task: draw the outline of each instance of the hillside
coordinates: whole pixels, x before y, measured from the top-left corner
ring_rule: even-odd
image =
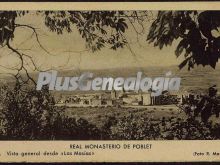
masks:
[[[85,70],[77,71],[77,72],[73,70],[62,70],[58,71],[59,76],[64,76],[62,77],[69,76],[78,76],[84,72],[90,72],[94,73],[94,77],[100,76],[107,77],[127,77],[136,76],[137,72],[139,71],[143,72],[145,76],[154,78],[155,77],[164,77],[166,72],[171,71],[173,76],[181,77],[181,90],[188,90],[186,91],[193,90],[205,90],[209,87],[213,85],[216,85],[220,92],[220,67],[217,67],[215,70],[209,67],[197,67],[190,71],[186,70],[187,69],[180,70],[175,66],[171,66],[169,67],[157,67],[135,68],[116,68],[112,69],[94,70]],[[12,86],[14,80],[12,77],[8,77],[4,76],[6,77],[1,77],[0,82],[1,86],[3,84],[8,84],[6,85]],[[36,81],[39,73],[32,73],[32,77],[33,76]]]

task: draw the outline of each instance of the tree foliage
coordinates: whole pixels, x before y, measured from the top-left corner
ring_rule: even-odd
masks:
[[[69,117],[66,116],[63,108],[59,108],[55,106],[54,98],[52,97],[47,88],[45,88],[41,91],[37,91],[34,89],[29,89],[25,91],[18,89],[9,89],[6,87],[2,87],[0,90],[1,105],[0,132],[0,139],[5,140],[96,140],[101,138],[101,131],[94,125],[90,123],[86,120],[81,118],[78,119]]]
[[[181,69],[188,64],[188,69],[194,68],[194,65],[202,65],[204,66],[209,65],[214,68],[215,68],[217,62],[220,56],[220,37],[218,29],[220,24],[220,11],[205,11],[201,12],[195,11],[159,11],[156,20],[152,24],[147,40],[154,43],[154,46],[158,46],[161,50],[165,46],[170,45],[176,40],[178,41],[178,45],[175,52],[176,56],[178,57],[183,54],[185,59],[179,66],[180,70]],[[213,33],[218,33],[217,36]]]
[[[14,88],[16,89],[1,88],[1,94],[1,98],[2,112],[1,110],[2,118],[1,120],[2,124],[2,128],[4,135],[6,139],[14,139],[18,140],[27,139],[31,140],[32,139],[39,139],[45,126],[47,125],[52,118],[55,110],[54,104],[55,104],[53,97],[51,97],[47,89],[43,89],[42,91],[38,91],[30,89],[23,91],[19,89]]]
[[[64,32],[71,33],[77,30],[78,32],[85,41],[87,49],[93,51],[93,52],[102,49],[103,47],[107,47],[114,50],[121,48],[128,44],[128,42],[124,34],[128,28],[128,21],[134,26],[136,22],[142,25],[142,23],[148,16],[148,11],[142,11],[138,12],[134,11],[35,11],[35,16],[40,15],[44,19],[44,23],[48,30],[56,33],[61,36]],[[23,53],[24,52],[20,51],[15,47],[13,47],[11,43],[14,37],[16,29],[20,28],[32,30],[33,34],[35,37],[38,44],[46,53],[51,54],[44,47],[40,42],[36,28],[28,24],[21,24],[17,23],[17,19],[26,15],[29,14],[29,11],[0,11],[0,44],[2,47],[6,47],[14,53],[18,57],[20,61],[20,65],[16,68],[17,72],[15,75],[15,77],[20,84],[25,84],[31,81],[31,82],[35,83],[31,76],[29,75],[27,66],[24,65],[30,60],[34,70],[39,70],[36,64],[31,55]],[[22,71],[26,76],[27,78],[22,77]]]
[[[81,12],[71,11],[66,12],[62,11],[58,12],[51,11],[47,11],[49,12],[45,12],[45,25],[52,31],[58,33],[56,34],[61,34],[65,31],[69,33],[72,32],[73,24],[75,26],[82,37],[86,42],[87,47],[92,49],[92,51],[100,50],[102,48],[107,45],[109,45],[111,49],[116,49],[124,46],[127,42],[123,35],[123,34],[128,27],[124,17],[126,16],[126,13],[122,11],[85,11],[87,12],[79,11]]]
[[[20,65],[16,68],[17,72],[15,75],[17,82],[16,88],[12,90],[5,89],[1,90],[1,104],[3,108],[1,122],[2,128],[0,132],[3,136],[0,138],[11,139],[66,139],[70,140],[75,139],[98,139],[102,138],[107,139],[196,139],[217,139],[220,137],[219,132],[219,125],[211,126],[207,124],[210,114],[204,123],[197,121],[192,118],[173,120],[172,118],[159,121],[155,121],[151,119],[142,117],[137,119],[137,117],[130,115],[120,119],[112,118],[104,126],[101,130],[84,119],[78,119],[66,117],[62,112],[56,109],[54,105],[54,101],[47,89],[40,91],[29,89],[24,92],[20,87],[30,81],[35,83],[33,79],[29,74],[25,64],[29,59],[36,70],[37,68],[31,56],[20,51],[11,45],[17,28],[22,28],[32,30],[38,44],[45,51],[49,53],[40,42],[36,28],[28,24],[18,24],[16,19],[30,13],[27,11],[0,11],[0,43],[1,47],[6,47],[20,59]],[[186,59],[179,65],[180,70],[186,65],[190,69],[197,65],[209,65],[214,68],[220,56],[220,39],[218,34],[218,30],[220,23],[220,12],[216,11],[159,11],[156,18],[151,25],[147,40],[161,49],[165,46],[172,45],[173,41],[178,43],[175,53],[178,58],[182,54]],[[144,23],[148,22],[149,12],[145,11],[38,11],[35,13],[43,16],[45,26],[51,31],[61,36],[64,32],[71,33],[76,29],[85,41],[87,48],[93,51],[98,51],[105,47],[115,50],[128,45],[128,41],[125,34],[132,28],[139,35],[143,33],[137,31],[135,25],[138,24],[143,28]],[[26,79],[22,77],[23,71],[26,75]]]
[[[127,42],[126,38],[123,35],[128,28],[128,21],[133,22],[138,21],[139,23],[149,16],[148,15],[147,11],[140,12],[132,11],[70,11],[39,11],[35,13],[43,16],[45,25],[50,31],[55,32],[59,35],[63,34],[65,32],[71,33],[76,28],[82,37],[86,41],[87,47],[91,48],[93,52],[94,51],[99,50],[103,47],[109,45],[110,48],[115,50],[118,48],[122,48]],[[35,28],[27,24],[17,24],[16,19],[25,15],[29,13],[28,11],[2,11],[0,14],[1,26],[0,24],[1,32],[1,45],[5,46],[10,39],[13,39],[14,30],[17,28],[24,27],[32,29],[34,32]]]
[[[105,121],[112,124],[110,126],[107,130],[108,133],[106,139],[119,140],[176,140],[202,140],[219,139],[220,135],[219,130],[219,124],[208,123],[204,123],[192,117],[187,118],[167,117],[163,117],[160,119],[148,118],[150,117],[144,115],[140,116],[132,115],[131,113],[126,116],[117,119],[116,122],[111,122],[112,118],[109,118],[110,121]]]
[[[180,69],[187,65],[189,70],[196,65],[209,65],[214,68],[215,67],[220,55],[219,53],[220,41],[218,28],[220,23],[219,19],[220,11],[159,11],[158,14],[151,25],[147,38],[148,41],[161,49],[165,46],[171,45],[174,41],[178,43],[175,53],[178,58],[181,54],[185,58],[179,66]],[[77,30],[78,32],[85,41],[88,50],[97,51],[105,47],[115,50],[128,46],[129,43],[126,37],[126,33],[132,28],[137,35],[143,35],[144,27],[145,24],[149,24],[150,11],[36,11],[35,15],[41,15],[44,20],[45,26],[51,31],[61,35],[66,32],[71,33]],[[49,53],[40,42],[36,28],[28,24],[18,24],[16,19],[30,13],[27,11],[0,11],[0,43],[2,47],[6,46],[15,54],[17,55],[21,62],[20,66],[17,69],[18,73],[14,76],[21,81],[26,83],[26,80],[22,79],[20,72],[25,72],[29,80],[33,81],[25,66],[25,61],[30,60],[35,69],[38,69],[31,56],[17,50],[17,48],[12,47],[10,43],[14,36],[16,28],[23,28],[32,30],[37,42],[42,49]],[[137,25],[142,28],[141,33],[137,29]]]

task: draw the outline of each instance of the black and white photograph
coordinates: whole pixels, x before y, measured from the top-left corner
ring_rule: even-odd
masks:
[[[220,57],[220,11],[180,10],[140,10],[84,11],[52,10],[46,11],[19,10],[15,11],[0,11],[0,140],[6,141],[11,140],[111,140],[220,140],[220,65],[218,61]]]

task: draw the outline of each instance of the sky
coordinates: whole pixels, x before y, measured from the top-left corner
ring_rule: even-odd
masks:
[[[126,34],[130,47],[134,54],[126,47],[115,51],[108,48],[104,48],[100,51],[94,52],[86,51],[85,42],[79,34],[77,30],[75,30],[71,33],[65,33],[62,35],[58,35],[55,33],[49,31],[44,24],[42,16],[31,13],[30,14],[16,20],[20,24],[27,24],[36,28],[39,35],[39,40],[44,47],[50,54],[47,53],[37,44],[36,39],[32,34],[32,30],[24,27],[22,28],[16,28],[15,37],[11,43],[16,48],[20,51],[31,56],[38,67],[42,69],[94,69],[122,68],[131,67],[165,66],[178,65],[183,59],[182,57],[176,58],[175,54],[174,54],[177,42],[174,42],[172,46],[164,47],[161,51],[158,47],[154,47],[152,44],[148,44],[146,40],[152,20],[145,24],[145,33],[139,37],[138,42],[137,41],[137,37],[135,32],[130,25]],[[0,65],[6,67],[12,67],[18,65],[18,57],[6,48],[2,48],[0,51]],[[0,66],[0,72],[8,72],[8,70]]]

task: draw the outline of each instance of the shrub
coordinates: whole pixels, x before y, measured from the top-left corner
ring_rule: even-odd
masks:
[[[100,132],[96,126],[89,123],[87,120],[80,118],[78,120],[74,118],[64,117],[66,116],[61,117],[60,115],[54,122],[51,128],[53,128],[53,133],[50,133],[53,135],[53,139],[56,140],[96,140],[100,139]]]
[[[111,126],[110,131],[110,139],[119,140],[138,140],[149,139],[154,140],[152,139],[157,139],[160,133],[158,132],[160,131],[158,125],[153,123],[149,118],[139,117],[133,116],[131,113],[129,116],[119,119],[116,124]]]
[[[7,88],[4,93],[5,94],[1,93],[2,101],[2,120],[3,126],[4,138],[10,140],[23,140],[40,139],[42,134],[41,134],[44,127],[48,121],[47,119],[54,110],[54,105],[55,103],[53,97],[52,98],[46,88],[41,91],[38,91],[30,89],[26,89],[25,91],[21,90],[17,90],[16,88],[11,90]]]
[[[193,118],[189,118],[185,119],[170,117],[166,119],[164,117],[160,120],[156,120],[146,117],[135,116],[131,114],[130,115],[117,119],[110,119],[107,121],[108,125],[108,135],[107,139],[120,140],[145,140],[143,139],[152,140],[157,140],[161,139],[172,140],[201,140],[218,139],[220,134],[220,125],[212,125],[212,123],[204,123]]]
[[[173,140],[204,140],[213,139],[213,137],[211,135],[211,130],[209,126],[209,125],[203,123],[198,121],[193,118],[189,118],[185,119],[178,118],[176,119],[174,118],[164,123],[164,125],[161,130],[162,138],[162,139]]]
[[[220,139],[220,124],[218,123],[214,124],[214,125],[211,129],[212,137],[215,139]]]
[[[2,111],[2,115],[3,115],[1,120],[3,124],[0,133],[0,138],[4,140],[49,140],[53,139],[60,140],[95,140],[100,139],[100,131],[96,126],[91,124],[86,120],[81,118],[77,120],[73,118],[66,117],[63,113],[65,109],[55,107],[55,103],[53,98],[50,94],[47,88],[45,88],[39,92],[34,89],[26,89],[26,91],[13,89],[4,89],[5,93],[1,92],[1,97],[4,98],[1,103],[3,108]]]

